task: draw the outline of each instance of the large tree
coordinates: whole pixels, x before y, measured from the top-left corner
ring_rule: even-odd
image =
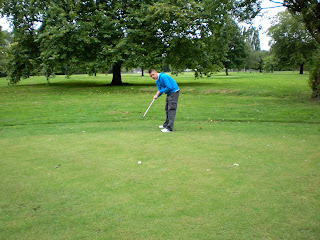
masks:
[[[9,60],[8,51],[8,49],[12,39],[11,33],[7,31],[2,31],[2,27],[0,25],[0,77],[6,76],[7,72],[6,66]]]
[[[320,44],[320,4],[319,0],[284,0],[283,5],[288,8],[288,9],[292,15],[298,17],[303,22],[304,22],[306,27],[317,42]]]
[[[245,52],[247,53],[244,65],[245,70],[249,69],[249,70],[253,69],[258,70],[262,73],[263,63],[263,59],[266,55],[267,53],[263,51],[260,51],[260,44],[259,33],[258,29],[254,28],[255,27],[252,27],[248,28],[243,28],[243,34],[246,45],[246,49]]]
[[[246,45],[244,37],[240,29],[236,23],[230,19],[221,30],[221,39],[223,39],[227,42],[226,47],[226,49],[224,57],[222,61],[223,65],[224,66],[226,75],[228,75],[228,69],[235,68],[239,68],[243,67],[245,59],[247,56],[246,49]]]
[[[27,77],[34,74],[44,74],[48,77],[62,71],[69,75],[79,70],[93,73],[112,67],[113,75],[112,84],[121,84],[121,67],[139,66],[143,68],[150,66],[170,65],[173,69],[180,70],[186,67],[194,69],[199,73],[206,73],[216,69],[225,53],[217,46],[225,42],[219,38],[219,30],[227,16],[231,14],[240,20],[245,20],[253,17],[261,10],[258,0],[159,0],[61,0],[51,1],[29,0],[10,0],[8,1],[0,1],[2,15],[12,16],[12,22],[14,27],[15,43],[12,48],[12,57],[10,77],[12,83],[18,82],[21,77]]]
[[[278,17],[274,24],[269,28],[268,33],[272,37],[272,42],[271,51],[279,61],[280,66],[284,69],[300,66],[300,74],[303,74],[303,69],[305,63],[311,60],[312,54],[317,47],[316,41],[312,37],[309,32],[305,27],[303,23],[292,16],[288,11],[278,13]]]
[[[292,15],[296,17],[305,24],[306,28],[308,29],[310,33],[320,46],[320,4],[319,0],[284,0],[284,6],[286,6]],[[313,91],[312,96],[316,101],[320,102],[320,67],[319,54],[319,50],[318,53],[315,57],[316,61],[313,61],[314,64],[312,69],[312,73],[309,78],[310,82],[310,87],[311,85]]]
[[[5,71],[4,65],[5,67],[6,63],[6,59],[5,44],[5,38],[3,30],[2,32],[2,28],[0,25],[0,76],[1,78]]]

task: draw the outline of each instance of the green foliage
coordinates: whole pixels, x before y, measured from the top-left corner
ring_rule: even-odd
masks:
[[[260,48],[259,31],[255,28],[252,27],[247,29],[245,27],[242,32],[246,44],[245,48],[246,56],[244,64],[244,68],[249,70],[253,69],[262,71],[263,67],[263,60],[268,53],[264,51],[260,51]]]
[[[270,54],[264,58],[263,61],[263,70],[266,72],[271,72],[273,73],[277,65],[278,65],[277,60],[274,56],[275,55]]]
[[[314,54],[314,56],[312,66],[309,73],[309,86],[311,87],[312,91],[312,97],[315,101],[320,102],[320,51],[319,48],[316,54]]]
[[[320,5],[319,1],[315,0],[284,0],[284,6],[286,6],[292,15],[296,17],[305,24],[306,27],[314,39],[320,44],[320,30],[319,32],[320,26]]]
[[[243,34],[241,33],[240,29],[235,22],[234,23],[232,19],[229,19],[221,29],[221,38],[219,39],[224,39],[224,42],[226,42],[225,51],[222,62],[226,71],[227,76],[228,74],[228,69],[235,68],[239,68],[243,66],[246,56],[247,58],[246,45]]]
[[[228,14],[233,13],[233,17],[243,20],[252,18],[260,9],[259,1],[253,0],[200,1],[181,1],[158,0],[138,1],[134,0],[120,1],[89,0],[83,1],[66,1],[60,0],[47,2],[35,0],[19,0],[15,1],[1,2],[1,13],[13,16],[13,21],[16,45],[12,52],[13,56],[11,76],[11,83],[19,81],[21,77],[27,77],[33,74],[42,73],[48,78],[58,72],[63,72],[69,75],[83,70],[93,73],[116,66],[118,73],[121,66],[146,68],[152,66],[170,65],[177,72],[185,68],[195,69],[198,73],[206,73],[216,70],[221,64],[221,60],[225,55],[224,50],[228,44],[219,34],[220,28],[226,24],[225,19],[229,19]]]
[[[245,41],[253,51],[258,51],[260,50],[260,46],[259,31],[255,27],[251,27],[247,29],[245,27],[242,31],[242,34],[244,38]]]
[[[8,49],[11,42],[12,36],[11,38],[11,33],[10,33],[6,31],[2,31],[1,25],[0,27],[0,77],[2,77],[6,75],[7,73],[7,66],[9,59]]]
[[[5,69],[4,67],[6,64],[5,49],[5,45],[4,34],[3,34],[1,26],[0,27],[0,77],[4,77],[2,76],[1,76],[4,71],[5,73]]]
[[[317,49],[314,59],[311,64],[311,68],[309,80],[309,84],[313,91],[312,96],[316,101],[320,102],[320,75],[319,56],[320,33],[319,28],[320,30],[320,5],[319,1],[315,0],[307,0],[303,1],[297,0],[284,0],[284,4],[288,9],[293,16],[299,20],[297,21],[303,22],[311,35],[318,43]]]
[[[272,42],[271,51],[278,60],[280,69],[289,69],[293,68],[300,67],[300,72],[303,71],[303,65],[312,59],[312,55],[317,47],[316,43],[305,27],[303,23],[295,18],[293,18],[289,12],[285,11],[278,14],[278,18],[270,28],[269,27],[268,33],[272,38]]]
[[[8,64],[8,74],[10,77],[10,83],[15,84],[20,81],[21,78],[27,78],[31,76],[38,75],[39,67],[41,64],[39,57],[39,48],[34,40],[35,36],[35,32],[31,31],[30,33],[24,35],[20,35],[17,31],[14,37],[14,42],[11,46],[9,50],[10,60]],[[23,46],[28,46],[27,48]]]

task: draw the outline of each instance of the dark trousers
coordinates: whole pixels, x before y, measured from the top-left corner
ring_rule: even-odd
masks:
[[[163,125],[166,128],[171,131],[173,131],[174,125],[174,121],[176,113],[178,100],[179,96],[179,91],[178,91],[166,96],[166,104],[165,108],[166,114],[166,120]]]

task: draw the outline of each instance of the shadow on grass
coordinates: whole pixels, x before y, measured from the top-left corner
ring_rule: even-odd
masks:
[[[52,87],[71,88],[81,88],[100,87],[105,87],[109,86],[108,83],[97,82],[91,81],[80,81],[74,80],[76,81],[56,82],[52,82],[49,84],[45,83],[19,84],[18,84],[13,87]]]
[[[110,85],[110,83],[106,82],[105,83],[101,82],[91,81],[79,81],[75,80],[73,81],[69,81],[63,82],[61,81],[57,82],[53,82],[48,85],[47,83],[20,84],[19,84],[14,87],[49,87],[70,88],[90,88],[103,87],[112,88],[131,87],[135,86],[140,87],[151,87],[156,86],[154,82],[139,83],[135,82],[131,82],[127,83],[124,80],[123,85]],[[208,82],[204,83],[205,82],[194,81],[196,82],[178,82],[178,85],[182,87],[183,86],[189,87],[206,86],[216,87],[218,86],[220,87],[225,85],[226,86],[231,84],[227,82],[225,83]]]
[[[107,87],[108,85],[108,83],[99,82],[91,81],[79,81],[75,80],[75,81],[62,82],[58,82],[50,83],[49,87],[56,87],[73,88],[82,88],[99,87]]]

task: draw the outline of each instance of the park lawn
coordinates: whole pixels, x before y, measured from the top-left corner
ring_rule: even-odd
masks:
[[[300,76],[295,72],[281,72],[272,74],[244,73],[216,74],[209,78],[195,79],[190,72],[175,77],[181,89],[174,133],[162,134],[158,128],[164,116],[164,97],[157,99],[144,120],[141,116],[149,105],[156,90],[152,78],[131,74],[123,74],[123,81],[129,85],[118,87],[106,86],[112,80],[110,75],[99,75],[95,77],[76,75],[69,79],[59,76],[52,79],[49,87],[44,77],[36,77],[24,80],[16,86],[8,86],[5,78],[0,79],[0,181],[0,239],[318,239],[320,235],[320,171],[319,141],[320,137],[320,105],[310,101],[311,92],[307,85],[307,75]]]

